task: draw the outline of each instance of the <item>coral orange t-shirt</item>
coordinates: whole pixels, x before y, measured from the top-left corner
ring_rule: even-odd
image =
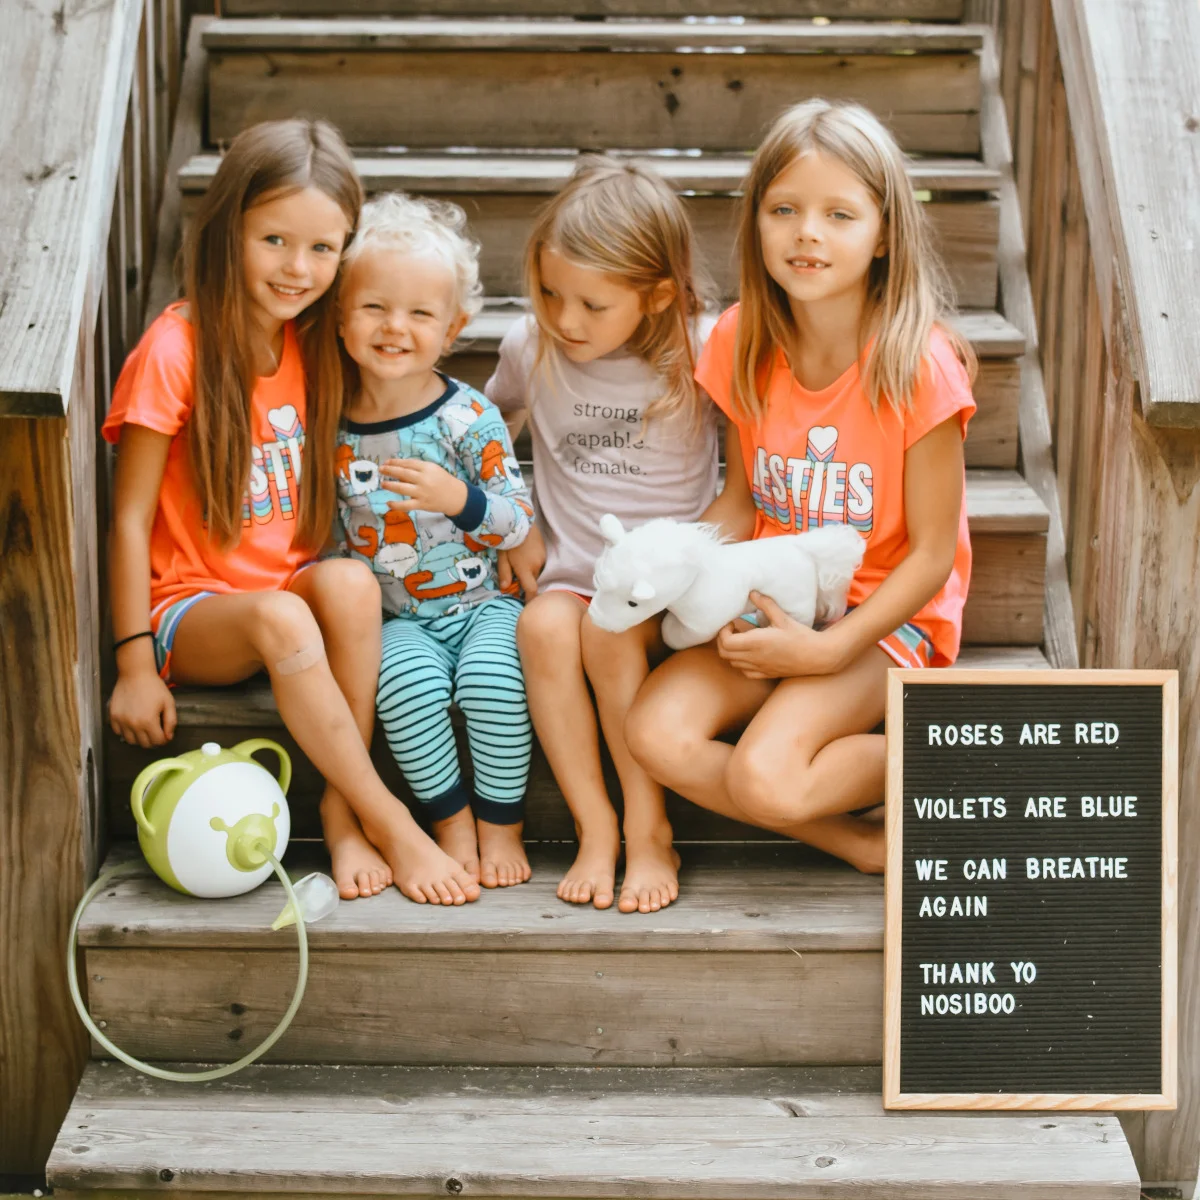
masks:
[[[964,434],[975,408],[969,378],[945,333],[935,327],[909,412],[900,415],[886,402],[873,413],[856,363],[826,388],[813,392],[798,384],[782,351],[777,352],[768,387],[766,417],[755,427],[734,411],[732,392],[733,363],[738,311],[736,305],[723,315],[706,345],[696,371],[697,381],[736,425],[756,510],[755,538],[794,533],[829,523],[848,523],[867,539],[864,560],[851,585],[847,603],[858,606],[909,553],[904,507],[904,453],[931,430],[957,413]],[[964,476],[964,489],[954,567],[943,589],[911,619],[933,640],[935,666],[951,665],[957,656],[971,565]]]
[[[185,428],[193,405],[194,330],[178,304],[168,307],[146,331],[121,370],[102,433],[108,442],[117,443],[123,423],[140,425],[172,437],[150,540],[152,608],[200,591],[223,593],[281,589],[300,566],[315,557],[311,551],[293,545],[306,417],[304,366],[296,335],[290,322],[285,328],[283,357],[274,376],[258,378],[251,398],[252,462],[239,543],[223,551],[210,541],[190,468]]]

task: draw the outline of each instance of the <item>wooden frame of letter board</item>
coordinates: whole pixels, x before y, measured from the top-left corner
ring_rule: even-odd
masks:
[[[884,1107],[889,1109],[1132,1110],[1175,1109],[1177,1101],[1177,933],[1178,674],[1171,670],[930,670],[892,669],[889,673],[886,728],[887,750],[884,1074]],[[1162,690],[1163,741],[1162,784],[1162,1092],[1154,1094],[901,1093],[900,1088],[902,870],[903,856],[903,704],[905,684],[928,686],[973,684],[1010,685],[1159,686]]]

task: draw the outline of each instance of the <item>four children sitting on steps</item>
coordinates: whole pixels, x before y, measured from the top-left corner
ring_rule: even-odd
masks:
[[[230,147],[185,241],[186,299],[154,321],[122,371],[103,433],[118,446],[110,556],[118,679],[109,710],[115,733],[148,749],[173,736],[176,715],[168,683],[227,684],[266,670],[285,726],[327,781],[321,816],[342,897],[369,896],[392,884],[417,903],[460,904],[530,877],[520,831],[533,725],[578,827],[579,854],[557,889],[563,901],[652,913],[678,898],[678,868],[663,786],[715,811],[802,839],[871,872],[883,870],[883,827],[867,809],[884,795],[882,719],[887,668],[953,663],[969,575],[963,442],[973,404],[970,350],[944,325],[949,300],[897,144],[862,107],[811,100],[782,114],[752,162],[742,203],[740,301],[713,326],[683,204],[649,168],[587,158],[536,222],[525,258],[531,313],[511,328],[484,396],[437,369],[480,305],[477,250],[456,207],[388,195],[366,204],[343,140],[324,122],[270,122],[245,131]],[[659,515],[714,523],[733,539],[766,537],[832,522],[851,524],[867,541],[847,616],[824,630],[801,627],[760,596],[762,628],[735,621],[711,645],[667,656],[656,619],[618,635],[601,632],[586,615],[604,511],[632,526]],[[434,830],[430,839],[377,775],[367,752],[377,710],[391,750]],[[462,782],[448,711],[452,699],[465,714],[474,786]],[[601,773],[601,730],[621,779],[625,813],[620,826]],[[533,441],[533,496],[509,440],[527,420]],[[718,413],[726,415],[726,485],[716,496]],[[615,887],[623,831],[626,873]]]

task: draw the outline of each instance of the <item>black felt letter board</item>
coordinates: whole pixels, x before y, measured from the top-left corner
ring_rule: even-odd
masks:
[[[890,1004],[899,1003],[898,1093],[909,1095],[1102,1096],[1164,1098],[1163,913],[1164,898],[1163,765],[1164,690],[1162,686],[927,685],[914,680],[903,684],[902,873],[898,907],[894,881],[889,879],[890,941],[899,917],[899,988],[897,997],[889,958]]]

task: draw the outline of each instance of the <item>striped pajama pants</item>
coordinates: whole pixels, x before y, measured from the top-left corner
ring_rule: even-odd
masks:
[[[405,616],[385,620],[382,636],[382,658],[376,709],[385,731],[390,750],[431,821],[445,819],[470,805],[476,817],[497,825],[521,822],[531,754],[532,734],[516,640],[516,624],[522,608],[518,601],[497,597],[457,614],[428,619]],[[464,714],[474,773],[474,793],[463,783],[449,710],[452,700]]]

